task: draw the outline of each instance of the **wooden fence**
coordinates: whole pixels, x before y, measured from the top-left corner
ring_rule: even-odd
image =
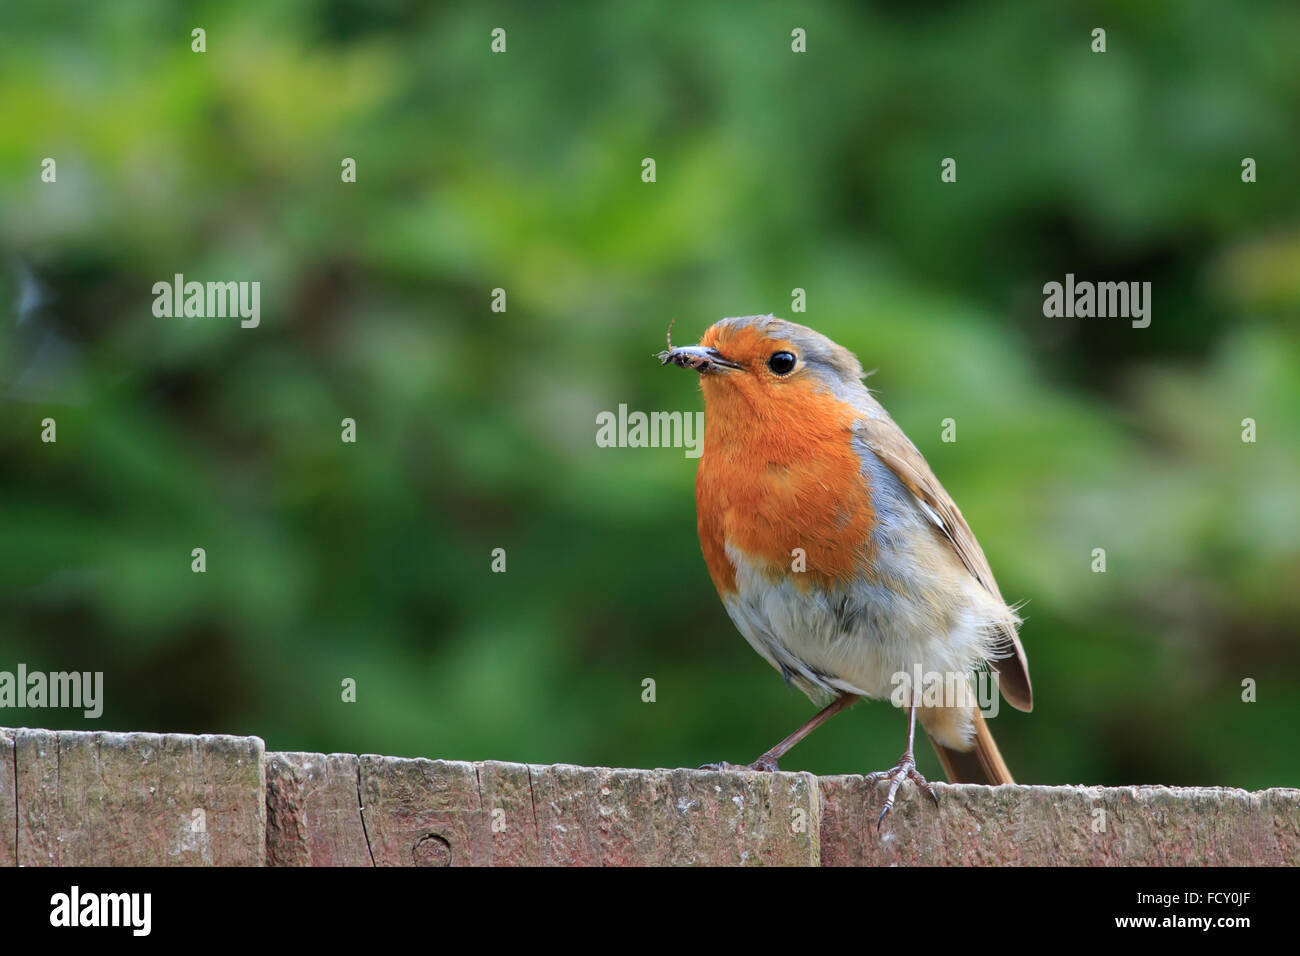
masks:
[[[885,785],[870,786],[859,776],[588,768],[307,753],[267,753],[259,737],[0,729],[0,865],[456,866],[461,865],[993,865],[1300,864],[1300,789],[1274,789],[1252,793],[1220,788],[1003,786],[995,788],[938,785],[939,808],[906,785],[883,832],[874,827]]]

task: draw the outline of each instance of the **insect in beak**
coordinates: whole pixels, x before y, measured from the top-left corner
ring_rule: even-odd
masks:
[[[702,373],[718,370],[738,369],[742,367],[726,358],[718,350],[697,345],[691,346],[674,347],[671,342],[671,330],[675,321],[675,317],[670,323],[666,337],[668,348],[656,354],[662,365],[673,364],[683,368],[693,369]]]

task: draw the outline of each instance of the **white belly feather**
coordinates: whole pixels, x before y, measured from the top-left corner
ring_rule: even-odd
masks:
[[[897,685],[896,674],[909,674],[967,675],[997,653],[996,625],[1007,620],[1008,610],[972,578],[922,507],[884,468],[868,467],[875,485],[877,522],[871,558],[873,572],[829,589],[815,584],[800,590],[794,570],[773,581],[758,565],[728,542],[725,550],[735,569],[736,592],[725,600],[727,613],[751,646],[813,700],[822,700],[846,692],[872,698],[889,698]],[[970,718],[954,715],[963,738]]]

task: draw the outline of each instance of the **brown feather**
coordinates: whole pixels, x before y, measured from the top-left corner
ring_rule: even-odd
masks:
[[[917,499],[932,509],[942,522],[941,531],[969,572],[985,590],[1005,604],[986,557],[955,502],[942,486],[920,452],[895,423],[882,413],[882,417],[865,417],[857,420],[855,432]],[[1013,627],[1005,627],[998,630],[1010,654],[992,664],[998,671],[1000,691],[1010,704],[1023,712],[1032,710],[1032,691],[1025,652]]]
[[[974,713],[975,736],[973,749],[963,752],[943,747],[931,738],[931,742],[950,782],[990,785],[1011,784],[1015,782],[1001,755],[982,715],[977,709]]]

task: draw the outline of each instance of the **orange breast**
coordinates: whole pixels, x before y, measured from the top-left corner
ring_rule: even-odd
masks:
[[[706,435],[696,485],[699,533],[704,556],[716,588],[723,597],[736,591],[735,571],[724,550],[728,546],[739,550],[768,577],[790,576],[801,589],[830,586],[870,572],[871,533],[876,521],[860,459],[851,444],[854,410],[826,393],[810,390],[782,394],[788,401],[770,401],[705,376],[703,383],[706,400]],[[794,573],[795,549],[804,549],[806,571]]]

